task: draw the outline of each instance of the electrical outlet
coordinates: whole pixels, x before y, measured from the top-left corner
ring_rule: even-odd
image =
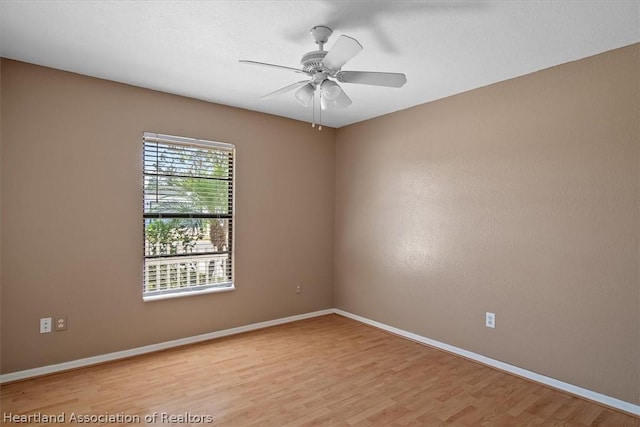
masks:
[[[487,312],[486,311],[485,325],[486,327],[491,328],[495,328],[496,326],[496,317],[495,313]]]
[[[55,323],[54,327],[55,331],[65,331],[67,328],[67,317],[66,315],[64,316],[57,316],[55,319]]]
[[[50,317],[46,318],[41,318],[40,321],[40,333],[42,334],[47,333],[51,333],[52,331],[52,319],[53,318]]]
[[[297,285],[296,290],[296,294],[300,294],[302,291],[302,284],[298,284],[300,285]]]

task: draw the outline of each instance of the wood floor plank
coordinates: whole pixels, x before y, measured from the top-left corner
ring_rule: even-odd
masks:
[[[269,426],[475,426],[640,427],[640,419],[471,361],[434,349],[337,315],[329,315],[110,363],[4,385],[0,389],[2,412],[16,416],[54,415],[65,414],[67,423],[71,414],[89,415],[118,414],[141,418],[141,424],[158,425],[172,421],[170,425]],[[124,422],[98,422],[91,425],[128,425]],[[33,419],[30,425],[53,425]]]

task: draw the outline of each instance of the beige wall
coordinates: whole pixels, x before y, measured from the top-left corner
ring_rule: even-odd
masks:
[[[2,65],[2,373],[65,361],[333,306],[614,397],[640,405],[640,70],[638,44],[340,129],[312,131],[307,124],[3,60]],[[149,303],[141,302],[140,138],[144,130],[237,143],[238,150],[237,292]],[[39,336],[38,317],[68,314],[69,331]],[[497,329],[484,328],[484,312],[497,312]],[[302,281],[304,294],[295,296],[294,286]]]
[[[11,61],[2,60],[2,373],[7,373],[223,329],[332,307],[335,131],[330,128],[318,133],[305,123],[189,99]],[[143,303],[141,298],[142,260],[141,138],[144,131],[156,132],[235,143],[237,148],[236,292]],[[44,335],[38,333],[40,317],[67,314],[68,331]],[[294,294],[297,283],[304,284],[302,295]]]
[[[338,308],[614,397],[640,404],[640,288],[639,277],[640,81],[639,44],[472,91],[338,130],[336,147],[335,304]],[[496,330],[483,326],[486,311],[496,312]]]

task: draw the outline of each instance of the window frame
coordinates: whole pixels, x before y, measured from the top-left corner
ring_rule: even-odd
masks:
[[[143,204],[142,208],[143,230],[142,296],[144,302],[159,300],[231,291],[235,290],[235,223],[236,167],[236,149],[235,144],[149,132],[144,132],[142,140],[142,194]],[[229,274],[230,280],[220,283],[210,282],[200,285],[190,285],[176,289],[170,289],[147,291],[147,281],[145,274],[148,259],[155,259],[149,256],[146,249],[147,239],[146,220],[156,217],[162,219],[162,213],[151,213],[146,211],[145,196],[145,181],[149,175],[146,170],[145,161],[147,143],[169,144],[201,148],[230,154],[229,165],[231,169],[230,180],[230,187],[231,195],[228,199],[230,204],[230,212],[228,234],[228,249],[230,264]],[[169,214],[164,218],[176,218]],[[194,213],[193,218],[202,216]],[[209,218],[214,218],[217,214],[212,214]],[[186,215],[191,218],[190,214]]]

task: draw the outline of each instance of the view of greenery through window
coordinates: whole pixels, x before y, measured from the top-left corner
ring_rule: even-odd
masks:
[[[185,142],[185,137],[172,141],[145,136],[144,149],[144,222],[145,240],[144,295],[151,295],[185,291],[197,288],[228,285],[232,283],[233,158],[233,147],[226,144],[211,145]]]

